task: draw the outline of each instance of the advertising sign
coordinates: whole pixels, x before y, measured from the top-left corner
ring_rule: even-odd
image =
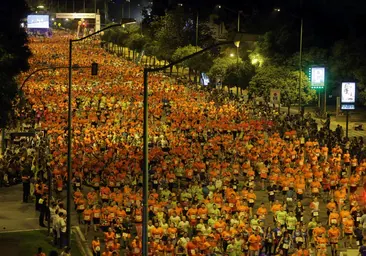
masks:
[[[280,90],[278,89],[271,89],[270,92],[270,102],[273,104],[279,104],[280,102]]]
[[[323,89],[325,85],[325,68],[323,67],[311,67],[309,71],[311,86],[312,89]]]
[[[355,105],[353,104],[342,104],[341,106],[341,110],[355,110]]]
[[[342,84],[341,99],[341,103],[354,104],[355,102],[355,98],[356,86],[355,82],[343,82]]]
[[[56,18],[64,19],[68,18],[69,19],[79,19],[83,18],[86,19],[94,19],[96,18],[96,14],[94,13],[56,13]]]
[[[49,28],[49,15],[28,15],[27,18],[27,27],[30,28]]]

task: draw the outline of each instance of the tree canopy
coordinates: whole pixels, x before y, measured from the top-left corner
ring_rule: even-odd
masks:
[[[5,1],[0,4],[0,21],[4,24],[0,28],[0,76],[1,80],[0,89],[0,128],[5,126],[12,109],[12,103],[18,92],[18,87],[15,78],[20,72],[25,71],[29,68],[28,59],[31,54],[27,46],[27,36],[24,29],[20,27],[21,20],[25,18],[28,12],[28,8],[26,2],[23,0],[14,0],[10,1]]]

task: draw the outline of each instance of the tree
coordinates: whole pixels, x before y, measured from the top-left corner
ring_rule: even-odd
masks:
[[[186,12],[181,8],[180,8],[166,12],[164,16],[154,18],[150,24],[149,29],[144,31],[153,41],[157,41],[158,46],[157,59],[164,60],[171,62],[173,59],[173,55],[178,48],[190,45],[195,45],[196,39],[196,29],[195,18],[189,13]],[[198,47],[204,48],[215,43],[215,41],[212,36],[211,30],[202,20],[198,27]]]
[[[231,64],[227,69],[226,74],[224,78],[224,82],[222,82],[226,85],[236,85],[238,88],[245,89],[248,87],[250,82],[252,78],[255,74],[255,70],[253,65],[250,64],[249,60],[243,62],[238,65],[235,63],[236,64]]]
[[[133,52],[133,60],[135,60],[135,54],[136,52],[140,52],[141,55],[146,43],[146,38],[142,35],[138,33],[132,33],[134,34],[130,34],[128,38],[127,43],[128,48],[132,50]]]
[[[213,60],[213,64],[210,69],[208,73],[209,77],[212,79],[216,77],[220,77],[224,78],[226,75],[229,68],[230,67],[237,64],[235,63],[237,62],[236,58],[235,58],[227,56],[223,57],[219,57]],[[242,62],[241,58],[240,60],[239,58],[239,64],[243,63]]]
[[[352,38],[348,40],[341,40],[335,43],[332,49],[330,60],[330,72],[332,76],[332,80],[334,84],[340,86],[342,82],[349,81],[355,81],[359,92],[359,96],[360,100],[364,105],[366,102],[366,51],[364,46],[366,42],[366,39],[358,39]]]
[[[179,64],[177,68],[181,67],[185,68],[189,68],[189,78],[191,74],[192,70],[196,71],[196,75],[200,72],[207,72],[212,64],[212,60],[211,56],[209,52],[204,52],[204,53],[189,59]],[[193,46],[191,45],[186,45],[188,46],[181,47],[176,50],[173,55],[173,61],[175,61],[192,54],[198,51],[202,51],[202,48]]]
[[[14,78],[21,72],[29,69],[28,60],[31,54],[29,49],[27,46],[27,36],[23,28],[20,27],[21,19],[25,18],[29,10],[24,0],[14,0],[12,1],[4,1],[0,6],[0,11],[2,14],[0,18],[1,23],[6,25],[0,27],[0,77],[1,81],[0,88],[0,127],[4,127],[12,110],[12,102],[18,93],[17,84]]]
[[[257,73],[255,75],[252,79],[249,86],[249,93],[253,95],[260,96],[264,97],[265,101],[269,102],[270,93],[270,89],[281,89],[281,103],[290,108],[291,105],[297,103],[299,100],[299,71],[295,71],[285,66],[276,66],[267,64],[257,69]],[[306,104],[315,99],[316,92],[310,88],[310,84],[308,79],[306,75],[302,74],[302,78],[301,99],[302,103]]]

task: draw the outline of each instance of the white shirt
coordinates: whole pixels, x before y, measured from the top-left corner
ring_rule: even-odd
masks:
[[[59,218],[59,222],[57,223],[59,223],[60,231],[64,233],[64,231],[65,233],[67,229],[66,225],[66,222],[64,218]]]
[[[52,216],[51,215],[52,224],[52,228],[57,231],[59,227],[58,225],[59,223],[59,217],[60,219],[59,215],[55,214]]]
[[[61,213],[62,212],[65,217],[67,215],[67,211],[64,209],[59,208],[59,213]]]

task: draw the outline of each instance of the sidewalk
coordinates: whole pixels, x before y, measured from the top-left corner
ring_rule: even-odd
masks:
[[[358,131],[354,130],[354,125],[357,124],[363,124],[364,129],[366,129],[366,118],[365,120],[354,122],[350,122],[349,120],[348,131],[348,137],[350,138],[357,137],[361,137],[366,138],[366,130],[362,131]],[[338,125],[342,126],[344,131],[344,135],[346,135],[346,121],[336,121],[336,117],[332,115],[331,118],[330,127],[331,131],[332,129],[334,132]],[[316,121],[318,124],[318,128],[322,127],[325,120],[318,118],[313,117]],[[296,114],[300,111],[298,111],[298,107],[291,107],[290,112],[292,114]],[[281,107],[281,112],[283,112],[287,113],[287,107]],[[313,115],[312,109],[306,109],[304,114],[308,113],[312,113]]]
[[[39,213],[35,211],[35,207],[34,203],[22,203],[22,184],[13,186],[0,188],[0,229],[1,227],[0,233],[7,232],[17,231],[32,230],[40,230],[40,226],[38,224]]]

